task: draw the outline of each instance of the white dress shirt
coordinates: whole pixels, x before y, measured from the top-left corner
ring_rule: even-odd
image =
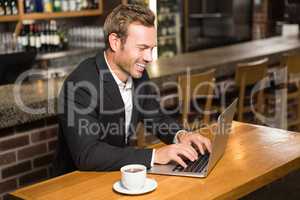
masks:
[[[132,95],[132,91],[133,81],[131,76],[129,76],[126,82],[127,83],[122,82],[112,70],[107,60],[105,52],[104,53],[104,57],[107,65],[113,77],[119,88],[120,93],[124,104],[125,112],[125,143],[127,143],[127,140],[129,128],[131,120],[133,106]],[[151,166],[155,165],[154,164],[155,149],[153,149],[152,153]],[[174,143],[178,143],[177,138],[177,134],[185,130],[181,130],[177,132],[174,138]]]
[[[108,67],[114,79],[118,86],[122,99],[124,104],[125,114],[125,141],[127,144],[127,140],[130,123],[132,115],[133,106],[132,95],[132,91],[133,81],[131,76],[129,76],[126,82],[127,83],[122,82],[112,70],[108,63],[106,58],[106,54],[104,52],[104,57]]]

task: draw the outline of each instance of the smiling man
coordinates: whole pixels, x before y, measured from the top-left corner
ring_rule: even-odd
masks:
[[[205,149],[210,150],[210,141],[201,135],[187,132],[173,119],[165,115],[161,111],[158,100],[155,95],[155,90],[149,80],[146,69],[152,61],[152,52],[156,45],[156,32],[154,24],[155,16],[148,8],[136,5],[120,5],[111,12],[106,19],[104,26],[104,31],[106,46],[105,51],[99,53],[93,58],[89,58],[81,63],[69,76],[64,83],[59,99],[58,119],[60,129],[54,166],[54,175],[60,175],[75,170],[85,170],[102,171],[117,170],[127,164],[143,164],[149,168],[155,163],[160,164],[166,164],[174,160],[183,166],[187,166],[182,159],[182,155],[191,160],[197,159],[198,153],[192,146],[197,146],[200,152],[204,153]],[[144,122],[148,130],[154,134],[168,145],[158,149],[139,149],[129,146],[129,139],[135,133],[138,122]]]

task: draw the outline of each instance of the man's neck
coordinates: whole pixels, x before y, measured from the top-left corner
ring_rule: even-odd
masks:
[[[115,57],[114,53],[108,50],[104,51],[104,53],[106,58],[107,64],[108,64],[110,68],[118,78],[120,80],[125,83],[126,83],[129,77],[129,75],[125,72],[114,62],[115,58]]]

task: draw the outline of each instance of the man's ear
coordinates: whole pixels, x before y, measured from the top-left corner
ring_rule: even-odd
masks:
[[[110,34],[108,40],[109,38],[109,43],[112,50],[113,51],[118,51],[116,50],[120,49],[121,45],[121,40],[116,33],[112,33]]]

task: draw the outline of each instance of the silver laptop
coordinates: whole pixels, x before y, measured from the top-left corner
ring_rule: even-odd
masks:
[[[206,177],[214,167],[220,159],[224,153],[227,143],[228,137],[231,131],[231,127],[233,118],[236,111],[237,103],[238,99],[235,99],[232,104],[227,107],[218,117],[216,130],[214,132],[214,138],[212,142],[212,150],[211,154],[207,153],[205,155],[199,156],[199,159],[193,162],[189,161],[187,162],[188,167],[184,169],[184,168],[174,162],[166,165],[155,165],[147,171],[148,173],[169,175],[184,176],[201,177]]]

